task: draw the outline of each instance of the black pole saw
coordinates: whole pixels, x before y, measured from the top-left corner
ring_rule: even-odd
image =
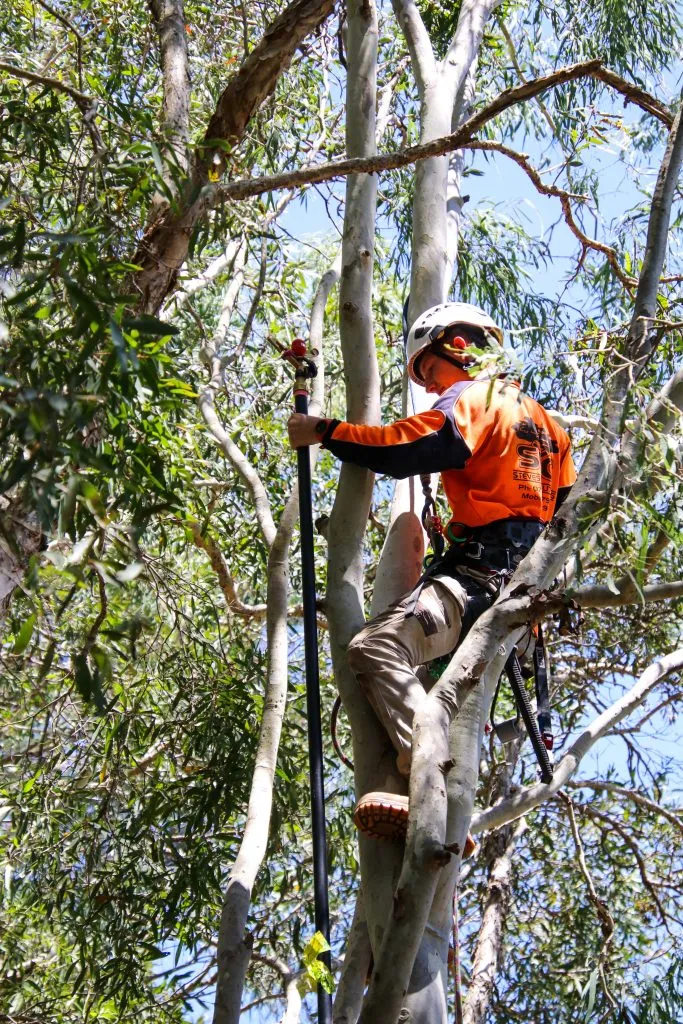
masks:
[[[328,945],[330,938],[326,831],[324,799],[323,758],[321,721],[316,601],[310,457],[310,448],[306,446],[297,449],[302,576],[305,663],[313,851],[315,918],[315,927],[324,937]],[[308,381],[317,375],[317,366],[307,354],[305,341],[295,338],[290,348],[282,353],[283,357],[294,366],[294,408],[297,413],[308,414]],[[317,991],[319,1024],[331,1024],[332,1017],[331,995],[318,983]],[[319,958],[330,968],[330,951],[321,954]]]

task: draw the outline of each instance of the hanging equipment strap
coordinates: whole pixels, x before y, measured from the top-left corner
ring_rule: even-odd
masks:
[[[328,944],[330,939],[327,856],[324,797],[323,762],[318,650],[310,456],[310,447],[297,448],[302,573],[303,607],[307,714],[312,822],[315,914],[315,931],[322,933]],[[295,367],[294,394],[295,412],[308,414],[308,380],[317,375],[317,366],[307,355],[305,341],[295,338],[290,349],[281,354]],[[319,984],[317,990],[319,1024],[332,1024],[332,997]],[[329,969],[331,965],[329,951],[319,956]]]
[[[538,726],[544,745],[548,750],[552,750],[554,745],[549,692],[549,684],[546,651],[542,627],[540,623],[537,628],[537,635],[533,658]]]
[[[539,727],[535,717],[526,691],[516,650],[515,648],[505,664],[505,671],[508,677],[517,705],[533,747],[540,768],[541,780],[547,784],[551,782],[553,777],[553,769],[547,749],[539,731]]]
[[[421,519],[422,525],[428,536],[433,553],[429,561],[435,561],[442,557],[445,545],[443,525],[436,506],[431,487],[431,474],[420,474],[420,480],[425,501],[422,512]]]

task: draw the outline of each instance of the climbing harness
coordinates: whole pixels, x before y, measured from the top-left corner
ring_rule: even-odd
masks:
[[[527,520],[510,519],[469,531],[463,535],[451,538],[455,541],[442,557],[426,556],[424,580],[444,571],[458,579],[468,595],[459,643],[464,639],[474,623],[494,602],[500,590],[541,532],[543,524]],[[517,709],[515,718],[496,724],[493,717],[502,677],[498,680],[491,711],[492,728],[500,741],[505,743],[522,738],[525,728],[539,765],[541,781],[547,784],[553,780],[553,767],[550,754],[554,744],[551,717],[546,652],[541,625],[537,629],[533,660],[537,709],[534,715],[525,686],[517,649],[513,649],[505,665],[504,672],[510,683]],[[423,488],[431,508],[435,505],[428,479]],[[440,659],[437,668],[439,676],[445,665],[447,659]],[[467,568],[476,568],[478,579],[470,575]],[[443,535],[439,539],[443,550]]]
[[[298,482],[301,546],[304,637],[307,714],[312,822],[315,916],[315,931],[322,933],[328,944],[330,939],[327,855],[324,796],[323,765],[317,626],[310,458],[310,448],[306,446],[297,449]],[[305,341],[295,338],[290,348],[280,353],[294,368],[294,408],[297,413],[308,414],[308,381],[317,375],[317,366],[307,353]],[[332,997],[319,984],[317,990],[319,1024],[332,1024]],[[320,959],[330,968],[330,953],[320,954]]]

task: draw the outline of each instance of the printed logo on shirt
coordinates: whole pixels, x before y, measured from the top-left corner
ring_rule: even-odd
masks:
[[[513,479],[518,482],[518,488],[522,493],[523,500],[534,502],[540,501],[545,512],[550,506],[550,502],[554,499],[555,493],[550,486],[552,475],[552,456],[560,453],[558,443],[544,427],[538,425],[529,416],[513,424],[512,428],[520,443],[516,445],[517,459],[517,467],[513,472]]]

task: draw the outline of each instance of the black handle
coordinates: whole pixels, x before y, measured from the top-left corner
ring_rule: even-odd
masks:
[[[312,823],[315,913],[315,928],[330,941],[326,831],[324,800],[323,757],[320,696],[317,627],[310,456],[310,447],[299,447],[297,451],[302,575],[304,639],[307,713]],[[332,1024],[332,997],[319,985],[317,990],[318,1004],[318,1019],[321,1024]],[[308,414],[308,394],[303,389],[295,391],[295,412]],[[320,959],[331,968],[330,953],[321,954]]]

